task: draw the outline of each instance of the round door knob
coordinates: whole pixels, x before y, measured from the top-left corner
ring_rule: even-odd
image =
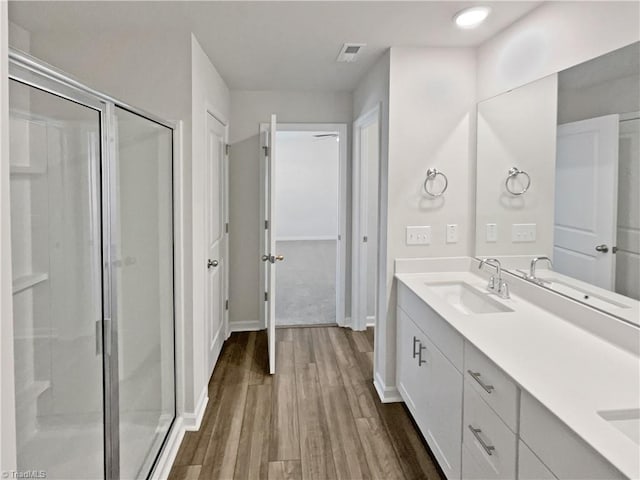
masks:
[[[595,247],[595,250],[599,252],[606,253],[610,250],[606,244],[602,244]]]
[[[279,255],[275,256],[275,259],[278,261],[282,261],[284,260],[284,256],[282,255]]]
[[[219,261],[217,260],[213,260],[209,259],[207,263],[207,268],[217,267],[219,265]]]

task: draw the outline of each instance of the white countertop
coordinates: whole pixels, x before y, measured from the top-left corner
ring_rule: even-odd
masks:
[[[428,273],[397,273],[396,278],[427,303],[467,340],[485,354],[519,385],[547,408],[588,444],[630,479],[640,479],[640,446],[598,415],[597,411],[640,409],[640,358],[633,354],[511,293],[511,299],[504,300],[492,294],[494,299],[510,307],[514,312],[489,313],[466,315],[457,310],[427,286],[425,282],[463,281],[486,294],[486,279],[467,271]]]

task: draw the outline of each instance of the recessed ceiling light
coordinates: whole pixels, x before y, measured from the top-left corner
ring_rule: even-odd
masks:
[[[474,28],[481,24],[486,19],[490,12],[490,8],[481,6],[479,7],[472,7],[461,11],[456,14],[453,19],[456,24],[459,28],[467,29]]]

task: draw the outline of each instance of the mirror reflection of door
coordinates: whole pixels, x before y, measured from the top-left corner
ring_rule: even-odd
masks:
[[[587,283],[639,300],[640,295],[640,90],[640,42],[630,45],[558,73],[558,130],[554,243],[554,270]],[[565,227],[558,226],[560,216]]]

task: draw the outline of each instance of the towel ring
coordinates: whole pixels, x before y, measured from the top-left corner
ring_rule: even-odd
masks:
[[[531,185],[531,179],[528,173],[515,167],[511,167],[508,172],[508,175],[505,181],[505,186],[508,192],[513,195],[518,196],[522,195],[527,192]],[[520,191],[514,191],[510,188],[509,184],[511,179],[516,179],[519,175],[525,175],[527,182],[525,187]]]
[[[448,187],[448,180],[445,174],[435,168],[431,168],[427,170],[427,176],[424,182],[423,187],[425,192],[430,196],[435,198],[443,195]],[[435,193],[429,190],[428,185],[428,181],[436,179],[437,175],[441,175],[445,181],[444,186],[440,192]]]

